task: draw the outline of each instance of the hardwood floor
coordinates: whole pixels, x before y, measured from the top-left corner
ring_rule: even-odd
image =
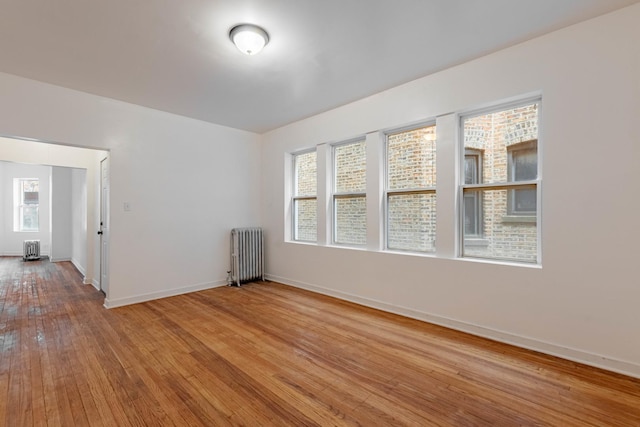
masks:
[[[499,425],[604,426],[640,426],[640,380],[634,379],[498,343],[274,283],[257,283],[238,288],[225,287],[111,310],[102,308],[103,296],[90,286],[81,284],[81,276],[70,263],[24,262],[19,258],[0,258],[0,426],[118,426],[333,425],[490,426]]]

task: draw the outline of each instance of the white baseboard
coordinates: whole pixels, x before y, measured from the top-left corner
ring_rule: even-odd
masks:
[[[18,252],[11,251],[3,253],[3,256],[12,257],[21,257],[23,256],[23,252],[22,251]],[[42,257],[42,254],[41,255]]]
[[[83,282],[82,283],[86,285],[93,285],[98,291],[99,289],[99,284],[97,281],[90,278],[86,276],[86,272],[85,269],[76,259],[72,258],[70,261],[78,271],[82,274],[83,278]]]
[[[419,311],[334,290],[273,275],[266,275],[266,279],[276,282],[352,302],[365,306],[423,321],[500,342],[558,357],[591,366],[633,377],[640,378],[640,364],[621,360],[551,343],[546,342],[511,333]]]
[[[86,271],[83,265],[77,260],[73,258],[71,258],[71,262],[80,273],[84,276],[86,276]]]
[[[11,252],[7,252],[0,254],[0,256],[11,257],[23,257],[23,255],[24,255],[22,251],[18,252],[14,252],[10,251]],[[41,252],[40,254],[41,258],[48,257],[49,257],[49,253],[47,252]]]
[[[105,298],[104,307],[109,309],[143,302],[173,296],[209,289],[228,285],[225,279],[213,282],[209,282],[195,285],[156,292],[118,299],[113,299]]]
[[[50,258],[50,262],[61,262],[72,261],[71,258]]]

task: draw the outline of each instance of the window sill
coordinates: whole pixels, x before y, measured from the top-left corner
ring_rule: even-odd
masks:
[[[489,245],[489,240],[481,238],[468,238],[464,240],[464,243],[465,247],[488,247]]]
[[[288,240],[287,243],[291,243],[305,245],[314,246],[318,246],[317,243],[318,242],[312,241],[294,240]]]
[[[439,255],[435,252],[421,252],[405,251],[394,249],[383,249],[377,250],[368,248],[364,246],[351,246],[336,244],[319,244],[315,242],[307,242],[301,241],[289,240],[284,243],[324,248],[339,249],[349,251],[367,252],[374,253],[387,254],[391,256],[400,256],[413,257],[425,259],[440,259],[450,261],[452,260],[457,261],[506,266],[513,267],[519,267],[541,269],[542,265],[538,262],[519,261],[506,259],[474,257],[475,256],[464,256],[446,257]],[[485,239],[465,239],[465,244],[477,247],[486,245],[488,241]]]
[[[536,223],[538,218],[534,215],[506,215],[502,217],[502,222],[505,223]]]
[[[537,262],[531,262],[517,261],[502,259],[481,258],[477,257],[467,256],[462,256],[455,259],[460,261],[467,262],[483,264],[498,265],[511,267],[539,269],[542,269],[542,266],[539,261]]]

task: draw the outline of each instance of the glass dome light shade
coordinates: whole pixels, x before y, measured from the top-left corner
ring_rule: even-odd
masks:
[[[268,34],[262,28],[249,24],[240,24],[231,29],[229,36],[232,41],[240,51],[248,55],[254,55],[260,52],[269,40]]]

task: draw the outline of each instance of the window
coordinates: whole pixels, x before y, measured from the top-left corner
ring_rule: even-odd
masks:
[[[387,249],[430,252],[435,250],[436,213],[436,137],[435,124],[424,127],[390,134],[386,138],[386,203]]]
[[[18,178],[14,180],[14,203],[15,207],[14,222],[14,231],[19,232],[35,232],[39,231],[39,179],[26,179]]]
[[[364,139],[359,141],[333,146],[334,183],[333,192],[333,207],[334,217],[333,221],[334,243],[356,245],[366,245],[366,144]]]
[[[525,181],[536,180],[537,176],[537,141],[534,140],[512,145],[507,147],[508,153],[508,161],[509,181]],[[508,215],[534,216],[536,212],[537,200],[535,188],[529,189],[519,189],[511,190],[509,194],[508,205]]]
[[[286,163],[292,202],[284,205],[287,237],[294,241],[315,242],[320,245],[343,245],[375,251],[405,251],[417,255],[435,256],[449,259],[457,257],[536,264],[541,262],[541,222],[542,166],[538,154],[543,148],[539,135],[541,98],[528,97],[517,101],[469,112],[451,112],[423,122],[383,131],[373,130],[366,135],[336,143],[325,142],[293,154],[291,163]]]
[[[293,232],[294,240],[314,242],[317,241],[317,153],[316,150],[297,154],[293,156],[294,167],[293,212]]]
[[[481,198],[479,192],[466,192],[464,195],[464,228],[465,238],[482,238],[482,215]],[[476,149],[465,149],[464,168],[464,184],[477,184],[481,182],[482,170],[482,158],[483,154],[482,150]]]
[[[462,256],[530,262],[535,263],[538,259],[538,229],[537,218],[539,181],[537,152],[539,100],[484,113],[462,116],[462,141],[465,154],[461,189],[462,195]]]

